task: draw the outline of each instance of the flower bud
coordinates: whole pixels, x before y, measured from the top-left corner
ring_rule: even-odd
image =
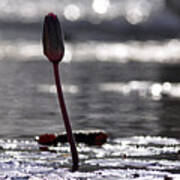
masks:
[[[63,36],[61,26],[59,20],[58,20],[57,16],[52,13],[49,13],[46,17],[45,15],[43,30],[43,49],[44,53],[48,58],[51,62],[56,63],[62,60],[64,53],[64,49]]]

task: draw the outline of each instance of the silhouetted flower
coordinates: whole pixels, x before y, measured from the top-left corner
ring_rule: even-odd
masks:
[[[57,16],[52,13],[49,13],[46,17],[45,15],[43,30],[43,47],[44,53],[48,58],[51,62],[56,63],[62,60],[62,58],[64,54],[64,47],[63,36],[61,26],[59,21],[57,17]]]

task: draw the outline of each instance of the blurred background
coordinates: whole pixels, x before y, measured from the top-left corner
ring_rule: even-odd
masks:
[[[49,1],[41,0],[31,0],[27,1],[19,0],[1,0],[0,7],[1,11],[0,18],[0,137],[31,136],[43,133],[51,133],[64,131],[64,126],[59,111],[57,102],[52,69],[51,65],[42,52],[41,35],[44,16],[50,12],[56,13],[61,21],[64,30],[66,49],[65,56],[60,68],[65,96],[69,112],[74,129],[105,129],[111,137],[120,137],[144,135],[173,137],[180,138],[180,86],[179,82],[180,72],[180,15],[180,4],[178,0],[93,0],[86,1],[82,0],[53,0]]]

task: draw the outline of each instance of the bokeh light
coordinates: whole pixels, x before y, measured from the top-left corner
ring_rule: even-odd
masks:
[[[135,0],[129,0],[126,6],[126,14],[125,16],[127,20],[129,23],[134,25],[145,21],[147,20],[150,14],[151,10],[152,6],[151,8],[151,3],[148,2],[150,1],[144,0],[139,0],[135,2]]]
[[[105,14],[107,11],[110,5],[110,1],[108,0],[93,0],[92,6],[94,11],[99,14]]]
[[[71,4],[67,6],[64,11],[64,15],[66,18],[67,19],[71,21],[75,21],[79,19],[81,14],[80,15],[80,10],[78,6],[74,4]]]

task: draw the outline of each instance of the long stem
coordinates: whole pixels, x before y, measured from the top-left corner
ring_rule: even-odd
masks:
[[[57,91],[59,103],[61,110],[65,126],[67,134],[67,138],[70,145],[72,157],[73,164],[72,171],[76,171],[78,168],[78,163],[79,159],[78,158],[78,154],[75,143],[74,138],[72,132],[72,130],[68,115],[66,108],[66,107],[63,95],[61,84],[60,80],[59,73],[58,63],[53,63],[54,74],[55,80]]]

